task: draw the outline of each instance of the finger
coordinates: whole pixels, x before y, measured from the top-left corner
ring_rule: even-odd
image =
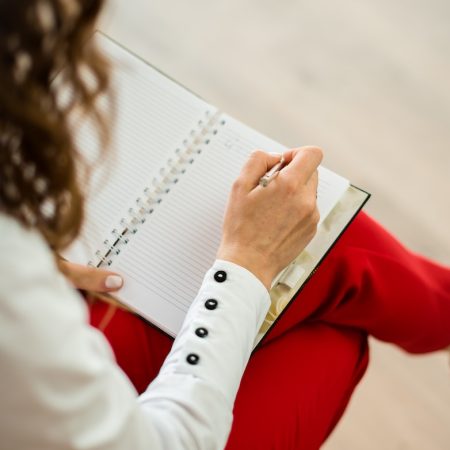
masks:
[[[304,204],[305,210],[312,213],[317,207],[317,198],[318,178],[318,174],[317,169],[311,176],[305,185],[301,189],[297,189],[297,196],[301,199],[300,202]]]
[[[320,212],[318,208],[317,200],[318,178],[318,171],[316,170],[302,189],[298,189],[299,194],[298,195],[302,198],[301,202],[304,206],[305,215],[312,224],[314,226],[316,226],[320,220]]]
[[[304,189],[299,190],[300,195],[306,196],[309,200],[308,204],[311,211],[316,210],[317,208],[317,200],[318,178],[318,171],[316,170],[311,176],[304,187]]]
[[[317,199],[318,183],[319,178],[318,175],[318,170],[315,170],[309,179],[306,184],[308,191],[309,191],[315,195]]]
[[[288,151],[284,154],[287,162],[287,166],[283,168],[282,172],[280,172],[285,180],[289,179],[293,182],[297,182],[299,184],[305,184],[317,169],[322,160],[323,156],[322,150],[320,148],[312,146],[307,146]]]
[[[76,264],[61,260],[59,263],[60,270],[72,283],[77,289],[99,292],[111,292],[116,291],[122,287],[123,283],[122,277],[116,273],[96,268]]]
[[[287,164],[292,161],[293,158],[299,153],[305,151],[316,151],[320,152],[322,157],[323,151],[320,147],[312,145],[306,145],[308,146],[297,147],[289,149],[283,152],[283,155]]]
[[[271,169],[275,165],[280,162],[282,154],[274,153],[268,153],[261,150],[254,150],[251,154],[248,160],[244,165],[236,182],[246,190],[250,191],[258,185],[261,177],[265,175],[267,171]]]

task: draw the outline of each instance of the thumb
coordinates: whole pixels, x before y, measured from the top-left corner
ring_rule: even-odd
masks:
[[[239,183],[245,190],[250,191],[258,185],[261,177],[269,170],[280,161],[282,154],[280,153],[268,153],[261,150],[254,150],[247,161],[244,165],[239,176]]]
[[[77,289],[86,290],[96,292],[111,292],[116,291],[122,287],[123,283],[122,277],[116,273],[95,268],[72,263],[64,260],[59,260],[58,264],[61,271]]]

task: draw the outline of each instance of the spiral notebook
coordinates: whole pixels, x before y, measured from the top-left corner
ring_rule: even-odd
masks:
[[[171,336],[176,336],[191,303],[195,298],[205,273],[214,262],[221,235],[222,220],[230,188],[251,151],[257,148],[279,153],[286,148],[219,110],[169,78],[105,35],[96,32],[95,40],[112,63],[112,88],[115,94],[117,111],[115,121],[111,127],[112,147],[108,152],[109,157],[96,166],[91,179],[84,224],[80,237],[63,255],[71,261],[98,267],[106,267],[122,274],[126,281],[118,296],[121,301]],[[257,339],[255,345],[273,325],[310,276],[341,233],[370,196],[351,185],[348,180],[320,166],[319,173],[318,205],[321,216],[318,234],[304,252],[278,276],[271,291],[272,307]],[[94,126],[88,122],[76,131],[77,144],[87,161],[96,160],[98,144]]]

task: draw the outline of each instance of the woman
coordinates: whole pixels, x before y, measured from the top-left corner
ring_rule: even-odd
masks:
[[[275,274],[305,247],[315,232],[318,216],[315,200],[321,151],[313,147],[291,150],[284,155],[289,163],[266,189],[257,186],[259,177],[279,159],[261,151],[253,153],[233,186],[223,226],[223,235],[216,261],[207,274],[180,333],[175,342],[131,314],[97,301],[89,305],[68,284],[61,271],[79,288],[107,292],[120,288],[120,275],[58,262],[55,255],[76,237],[82,222],[83,200],[79,172],[81,166],[68,124],[73,110],[96,116],[101,131],[104,123],[93,107],[97,96],[108,88],[103,59],[90,46],[82,45],[90,34],[103,2],[99,0],[17,0],[13,2],[0,1],[0,345],[2,411],[0,421],[0,436],[3,449],[79,448],[88,449],[215,449],[318,448],[337,422],[367,365],[367,333],[393,343],[411,352],[428,352],[450,345],[450,271],[407,251],[367,216],[360,214],[265,342],[248,363],[252,343],[269,305],[268,288]],[[50,80],[64,66],[64,85],[73,91],[71,103],[58,102],[58,88]],[[94,77],[95,82],[85,86],[80,75],[87,68]],[[117,365],[104,336],[108,337],[122,370]]]

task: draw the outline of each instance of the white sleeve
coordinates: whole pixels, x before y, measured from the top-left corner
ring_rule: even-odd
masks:
[[[20,228],[20,233],[4,234],[0,242],[0,363],[1,371],[0,396],[2,403],[0,418],[0,433],[4,448],[47,450],[79,448],[100,450],[123,449],[218,449],[224,447],[231,425],[233,403],[240,380],[251,352],[253,341],[269,305],[269,295],[262,283],[250,272],[229,262],[217,261],[207,274],[180,333],[158,377],[139,398],[130,382],[115,363],[111,350],[102,334],[87,324],[87,311],[83,302],[57,271],[50,254],[42,242]]]
[[[224,447],[231,427],[233,404],[242,375],[251,353],[255,337],[269,307],[269,295],[262,283],[251,273],[245,269],[232,263],[218,260],[207,273],[201,288],[192,306],[181,330],[157,378],[140,398],[140,402],[149,418],[157,426],[163,448],[174,449],[219,449]]]

